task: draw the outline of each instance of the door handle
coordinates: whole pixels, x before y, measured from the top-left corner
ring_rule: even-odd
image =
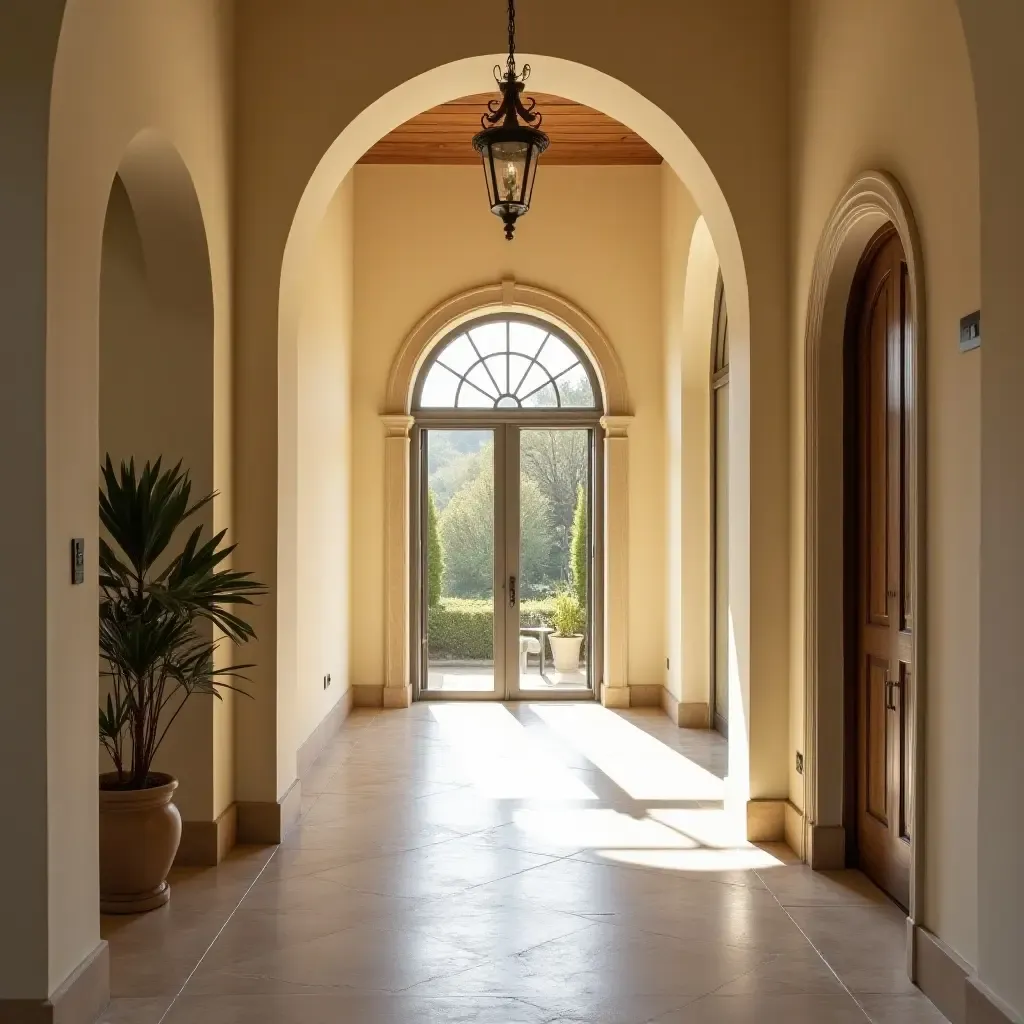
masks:
[[[895,690],[901,685],[899,681],[890,679],[886,681],[886,709],[892,711],[896,711],[897,707],[895,701]]]
[[[515,607],[516,603],[516,576],[512,574],[509,578],[509,607]]]

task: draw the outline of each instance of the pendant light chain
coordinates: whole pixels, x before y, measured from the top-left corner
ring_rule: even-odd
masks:
[[[509,54],[507,62],[508,80],[514,80],[516,76],[515,51],[515,0],[509,0],[508,5],[508,32]]]

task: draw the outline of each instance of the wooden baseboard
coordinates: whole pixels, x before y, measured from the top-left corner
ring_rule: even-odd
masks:
[[[93,951],[47,999],[0,999],[0,1024],[86,1024],[97,1019],[110,1000],[110,987],[109,949],[106,941],[101,941]]]
[[[659,684],[632,684],[628,686],[629,696],[629,707],[660,707],[662,703],[662,693],[664,688]]]
[[[660,704],[666,715],[674,724],[681,728],[694,729],[709,729],[709,706],[707,702],[692,702],[678,701],[667,687],[661,687]]]
[[[277,802],[261,801],[240,801],[236,804],[237,810],[237,836],[240,843],[267,845],[279,844],[297,821],[301,811],[301,786],[299,780],[295,780],[286,793]]]
[[[183,821],[181,841],[174,862],[176,866],[216,866],[236,844],[238,829],[238,805],[232,804],[214,821]]]
[[[786,843],[796,856],[802,860],[805,856],[805,838],[804,815],[791,801],[786,801],[784,811],[784,837]]]
[[[298,778],[302,779],[306,776],[329,741],[338,733],[354,706],[354,688],[350,686],[342,695],[320,723],[300,746],[296,756],[296,769]]]
[[[846,838],[845,829],[841,826],[827,826],[811,824],[806,827],[806,849],[803,857],[813,870],[837,870],[846,867]]]
[[[984,985],[977,977],[972,975],[965,978],[965,994],[966,1024],[1024,1024],[1024,1016],[1015,1012]]]
[[[386,686],[382,688],[382,708],[399,709],[409,708],[412,703],[412,684],[403,686]]]
[[[353,706],[361,708],[383,708],[383,693],[384,687],[380,685],[372,685],[356,684],[351,687],[353,694]]]
[[[601,687],[601,702],[604,707],[615,709],[625,709],[630,707],[630,688],[626,686],[608,686],[606,685]]]
[[[963,961],[936,936],[922,926],[915,925],[913,931],[913,979],[923,992],[952,1024],[967,1024],[967,981],[972,969]]]
[[[749,842],[777,842],[785,840],[785,817],[787,801],[780,799],[756,799],[747,801],[746,808],[746,837]]]

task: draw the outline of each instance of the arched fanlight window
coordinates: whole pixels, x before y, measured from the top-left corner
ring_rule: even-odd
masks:
[[[588,359],[573,341],[547,323],[526,317],[490,317],[462,326],[441,343],[421,374],[415,396],[415,407],[421,410],[446,409],[493,410],[598,410],[600,403],[600,392]]]

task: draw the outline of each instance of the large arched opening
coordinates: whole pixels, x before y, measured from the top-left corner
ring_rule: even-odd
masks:
[[[593,68],[558,58],[529,56],[532,66],[544,68],[545,89],[596,108],[629,126],[655,147],[691,194],[705,222],[730,295],[731,379],[729,523],[731,551],[728,655],[737,696],[730,738],[730,785],[738,806],[743,807],[751,794],[750,741],[750,467],[750,314],[747,279],[738,231],[726,199],[710,167],[677,123],[633,88]],[[277,713],[285,736],[293,732],[299,746],[306,731],[295,727],[290,680],[297,678],[293,663],[303,645],[296,642],[301,626],[292,525],[300,516],[295,468],[303,465],[298,426],[303,403],[294,382],[301,376],[302,330],[309,276],[325,216],[348,186],[348,175],[361,155],[387,132],[427,107],[471,92],[486,78],[494,57],[472,57],[439,67],[409,80],[379,98],[351,121],[321,158],[298,203],[283,250],[278,305],[277,370],[278,374],[276,491],[277,497],[276,559]],[[385,684],[381,698],[403,707],[409,699],[408,567],[390,558],[386,564],[387,592],[404,595],[396,605],[386,603],[385,622],[394,642],[385,640]],[[407,508],[409,497],[408,456],[402,456],[403,471],[386,469],[388,509]],[[387,404],[387,443],[408,448],[408,426],[399,420],[399,403],[392,393]],[[276,770],[279,792],[285,792],[296,774],[290,750],[279,744]],[[771,830],[781,829],[782,804],[776,800],[770,810]],[[622,700],[628,702],[629,669],[622,658]],[[251,706],[242,713],[266,720],[269,710]],[[764,725],[765,752],[779,741],[766,736],[774,726]],[[608,433],[625,437],[625,423],[614,423]],[[662,686],[644,682],[660,704]],[[395,538],[408,536],[408,522],[396,527]],[[378,681],[356,678],[356,686],[378,687]],[[254,721],[250,727],[266,736],[268,727]],[[678,720],[680,702],[674,698],[673,715]],[[767,777],[753,789],[768,789]]]

